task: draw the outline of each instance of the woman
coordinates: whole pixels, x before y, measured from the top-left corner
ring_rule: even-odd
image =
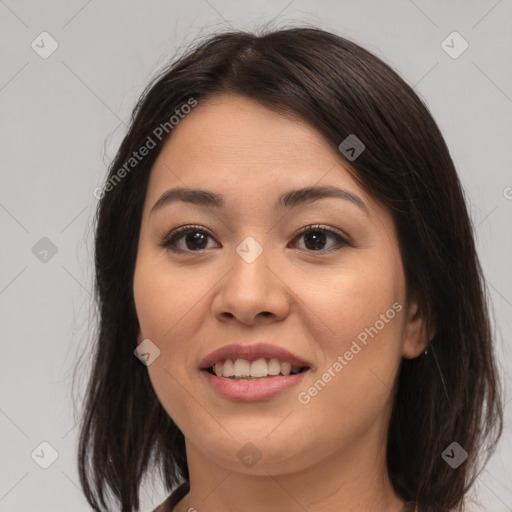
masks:
[[[112,510],[107,498],[112,493],[124,512],[138,510],[140,482],[150,467],[157,466],[168,491],[180,485],[157,512],[236,510],[442,512],[465,510],[471,485],[495,447],[502,430],[502,405],[483,281],[461,185],[443,137],[428,110],[411,88],[386,64],[356,44],[320,29],[295,27],[257,35],[245,32],[221,33],[195,46],[158,76],[143,93],[101,193],[96,226],[96,288],[101,321],[80,434],[79,469],[84,493],[94,510]]]

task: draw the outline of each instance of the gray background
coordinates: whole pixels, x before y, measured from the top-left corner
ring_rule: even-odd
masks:
[[[91,313],[92,261],[92,216],[97,202],[92,191],[101,185],[108,165],[123,135],[130,111],[149,78],[197,35],[229,28],[253,28],[273,19],[278,26],[297,21],[313,23],[356,41],[393,66],[424,99],[443,132],[465,188],[476,231],[477,243],[494,308],[497,334],[496,349],[505,386],[506,426],[500,446],[476,484],[474,497],[493,512],[512,511],[511,354],[510,344],[512,301],[510,216],[512,212],[511,140],[512,86],[512,0],[451,1],[401,0],[333,1],[290,0],[238,2],[234,0],[150,1],[28,1],[0,0],[0,106],[1,110],[0,141],[0,224],[2,245],[0,268],[1,355],[0,360],[0,511],[89,511],[79,489],[75,460],[77,430],[73,411],[72,370],[89,339],[94,319]],[[470,44],[467,50],[453,59],[440,44],[455,30]],[[165,497],[161,487],[148,481],[143,488],[144,510],[149,510]],[[41,32],[46,31],[59,43],[56,51],[45,60],[31,46],[33,41],[48,50],[51,42]],[[51,463],[51,450],[39,444],[46,440],[58,453],[58,458],[45,470],[36,463]],[[73,393],[78,403],[83,392],[84,377]],[[57,250],[43,253],[49,243],[46,236]],[[462,42],[447,43],[459,50]],[[84,358],[83,372],[90,363]]]

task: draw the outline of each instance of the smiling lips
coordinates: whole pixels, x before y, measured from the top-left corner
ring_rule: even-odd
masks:
[[[264,376],[265,367],[264,361],[266,365],[268,375],[276,375],[280,372],[276,372],[277,366],[276,359],[279,364],[279,368],[283,375],[289,374],[293,367],[301,368],[306,367],[311,368],[311,363],[299,358],[287,350],[278,346],[265,343],[259,343],[251,345],[229,345],[216,350],[204,358],[199,365],[200,369],[207,369],[215,365],[218,369],[229,374],[224,376],[235,376],[239,377],[252,375],[252,370],[254,367],[255,376]],[[234,367],[232,372],[229,362],[226,369],[226,362],[232,361]]]
[[[299,358],[290,352],[280,347],[264,343],[252,345],[228,345],[213,352],[204,358],[199,365],[202,373],[215,391],[225,398],[250,401],[268,399],[280,392],[296,384],[311,367],[310,363]]]
[[[291,374],[295,374],[306,368],[305,366],[301,367],[296,365],[292,365],[289,362],[281,361],[276,358],[272,358],[268,360],[264,358],[260,358],[251,362],[245,359],[228,359],[224,361],[217,362],[213,367],[215,375],[226,378],[237,379],[245,378],[250,379],[258,379],[280,375],[286,376]]]

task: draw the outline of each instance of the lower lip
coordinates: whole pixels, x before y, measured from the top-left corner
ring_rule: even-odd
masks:
[[[269,399],[299,383],[307,371],[292,375],[286,376],[275,376],[264,379],[251,381],[235,380],[214,375],[205,370],[200,370],[215,391],[224,398],[241,401],[257,401]]]

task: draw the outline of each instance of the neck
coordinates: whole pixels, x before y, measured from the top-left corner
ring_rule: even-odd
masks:
[[[211,512],[221,510],[226,511],[265,512],[281,512],[285,510],[292,512],[338,512],[342,508],[344,512],[402,512],[404,501],[396,495],[389,481],[385,460],[385,445],[379,435],[369,432],[367,436],[354,440],[316,463],[299,468],[301,462],[290,459],[288,464],[276,472],[276,465],[261,466],[251,474],[240,473],[225,467],[206,457],[187,438],[186,442],[190,481],[190,492],[172,512]]]

